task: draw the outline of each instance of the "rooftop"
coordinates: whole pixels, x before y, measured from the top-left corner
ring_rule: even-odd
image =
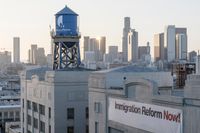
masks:
[[[55,14],[58,15],[67,15],[65,14],[72,15],[79,15],[73,11],[73,10],[66,6],[62,9],[62,10]]]
[[[162,72],[156,69],[157,68],[152,68],[139,66],[129,65],[130,66],[125,66],[111,69],[99,71],[101,73],[107,72],[105,73],[112,72],[121,72],[125,73],[132,72]]]
[[[26,79],[31,80],[31,79],[33,75],[37,75],[38,76],[40,81],[46,80],[45,79],[45,75],[47,71],[55,71],[59,72],[66,71],[78,71],[76,72],[81,71],[92,71],[92,70],[79,67],[80,68],[66,68],[59,70],[52,70],[51,68],[45,67],[39,67],[41,68],[37,68],[26,70]]]

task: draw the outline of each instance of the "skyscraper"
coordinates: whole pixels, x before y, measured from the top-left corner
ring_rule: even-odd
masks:
[[[164,43],[164,33],[158,33],[160,34],[155,34],[154,37],[154,57],[155,61],[161,60],[165,60],[165,56]]]
[[[195,59],[197,55],[197,52],[193,51],[189,52],[188,56],[189,54],[189,61],[191,62],[195,62]]]
[[[13,62],[15,63],[19,63],[20,61],[20,38],[18,37],[14,37],[13,40]]]
[[[37,51],[36,59],[36,63],[37,65],[41,65],[42,66],[47,64],[46,55],[45,57],[45,52],[44,48],[38,48]]]
[[[177,34],[176,37],[176,59],[181,60],[187,60],[187,38],[186,34]]]
[[[144,55],[147,54],[147,47],[145,46],[139,46],[138,49],[138,59],[140,59],[141,60]]]
[[[36,64],[36,60],[37,50],[37,45],[36,44],[32,44],[31,46],[30,55],[30,63],[32,64]]]
[[[123,62],[128,62],[128,34],[131,28],[130,27],[130,17],[125,17],[124,20],[123,36],[122,39],[122,46],[123,58]]]
[[[101,41],[99,43],[100,47],[99,45],[100,49],[100,54],[99,52],[100,56],[99,54],[99,60],[102,61],[103,61],[103,56],[106,52],[106,37],[104,36],[105,37],[101,37],[99,41]]]
[[[89,49],[90,37],[88,36],[84,36],[84,52],[87,51],[89,51]]]
[[[106,37],[104,36],[105,37],[101,37],[100,40],[100,50],[104,55],[106,52]]]
[[[128,61],[132,62],[136,62],[138,59],[138,32],[135,31],[135,29],[131,29],[128,34],[128,51],[127,49],[128,53],[127,51],[128,57]]]
[[[84,47],[84,60],[86,58],[85,55],[86,52],[89,51],[90,37],[88,36],[84,36],[84,45],[83,43]]]
[[[180,60],[181,59],[187,60],[187,28],[176,28],[175,25],[168,25],[167,27],[166,25],[164,36],[164,46],[167,47],[167,58],[168,62],[174,61],[176,59]]]
[[[175,38],[176,32],[175,25],[169,25],[165,27],[165,31],[164,42],[164,46],[167,47],[167,58],[168,62],[170,62],[174,60],[175,60],[175,54],[176,56],[175,52],[176,54],[175,45]]]
[[[110,63],[112,63],[117,59],[118,53],[118,46],[109,46],[109,53]]]

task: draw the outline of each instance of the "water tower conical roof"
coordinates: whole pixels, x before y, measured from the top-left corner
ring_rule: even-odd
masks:
[[[66,6],[62,9],[62,10],[55,14],[58,15],[67,15],[65,14],[74,15],[79,15],[73,11],[73,10]]]

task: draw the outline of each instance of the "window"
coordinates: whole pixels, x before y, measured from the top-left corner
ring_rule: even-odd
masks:
[[[27,101],[27,105],[28,109],[31,109],[31,102],[29,101]]]
[[[36,103],[33,102],[32,104],[33,106],[33,110],[34,112],[38,112],[38,108]]]
[[[86,115],[86,119],[90,118],[89,117],[89,111],[87,106],[85,110]]]
[[[22,99],[22,108],[24,108],[24,99]]]
[[[67,111],[67,119],[74,119],[74,108],[68,108]]]
[[[51,108],[49,106],[49,118],[51,118]]]
[[[14,113],[12,112],[10,112],[10,117],[13,121],[14,117]]]
[[[45,133],[45,123],[41,121],[40,122],[40,131],[44,133]]]
[[[4,118],[8,118],[8,112],[4,112]]]
[[[38,129],[38,119],[34,118],[33,124],[34,128]]]
[[[98,132],[99,130],[99,126],[98,122],[95,122],[95,133],[100,133]]]
[[[27,121],[30,126],[31,124],[31,116],[29,114],[27,117]]]
[[[95,102],[94,105],[94,110],[96,113],[100,113],[100,102]]]
[[[22,117],[23,121],[24,123],[24,112]]]
[[[67,128],[67,132],[70,133],[74,133],[74,128],[75,127],[71,126]]]
[[[40,114],[45,115],[45,106],[43,105],[39,105],[39,110]]]
[[[89,127],[90,126],[86,125],[86,133],[89,133]]]
[[[51,133],[51,126],[49,124],[49,133]]]
[[[15,119],[16,121],[20,121],[20,113],[21,112],[17,111],[15,113]]]
[[[110,127],[108,127],[108,133],[125,133],[123,131]]]

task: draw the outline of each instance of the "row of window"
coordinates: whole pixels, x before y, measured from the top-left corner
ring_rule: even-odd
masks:
[[[14,118],[14,114],[15,114],[15,118],[20,118],[20,112],[18,111],[12,111],[8,112],[0,112],[0,120],[3,116],[3,118]]]
[[[38,112],[38,104],[34,102],[32,102],[32,108],[31,105],[31,101],[27,100],[27,106],[30,111],[31,109],[35,112]],[[74,108],[68,108],[67,111],[67,119],[74,119]],[[39,113],[43,115],[45,115],[45,106],[40,104],[39,105]],[[90,118],[89,117],[89,111],[87,106],[85,110],[86,114],[84,115],[86,115],[86,119]],[[51,109],[50,107],[48,111],[49,113],[49,118],[51,118]],[[97,106],[98,109],[96,110],[98,110],[101,108]]]
[[[40,130],[41,132],[45,132],[45,123],[42,121],[39,122],[40,126]],[[34,118],[33,119],[33,127],[37,129],[39,128],[38,125],[39,127],[38,123],[38,119]],[[28,125],[32,126],[30,125],[32,125],[31,117],[29,114],[27,117],[27,121]]]
[[[45,106],[40,104],[40,103],[38,108],[38,104],[34,102],[32,102],[32,106],[31,106],[31,101],[27,100],[27,107],[30,110],[32,109],[34,112],[38,112],[39,111],[40,114],[45,115]],[[49,111],[49,118],[51,118],[51,108],[50,107],[48,111]],[[39,109],[38,109],[39,108]]]

